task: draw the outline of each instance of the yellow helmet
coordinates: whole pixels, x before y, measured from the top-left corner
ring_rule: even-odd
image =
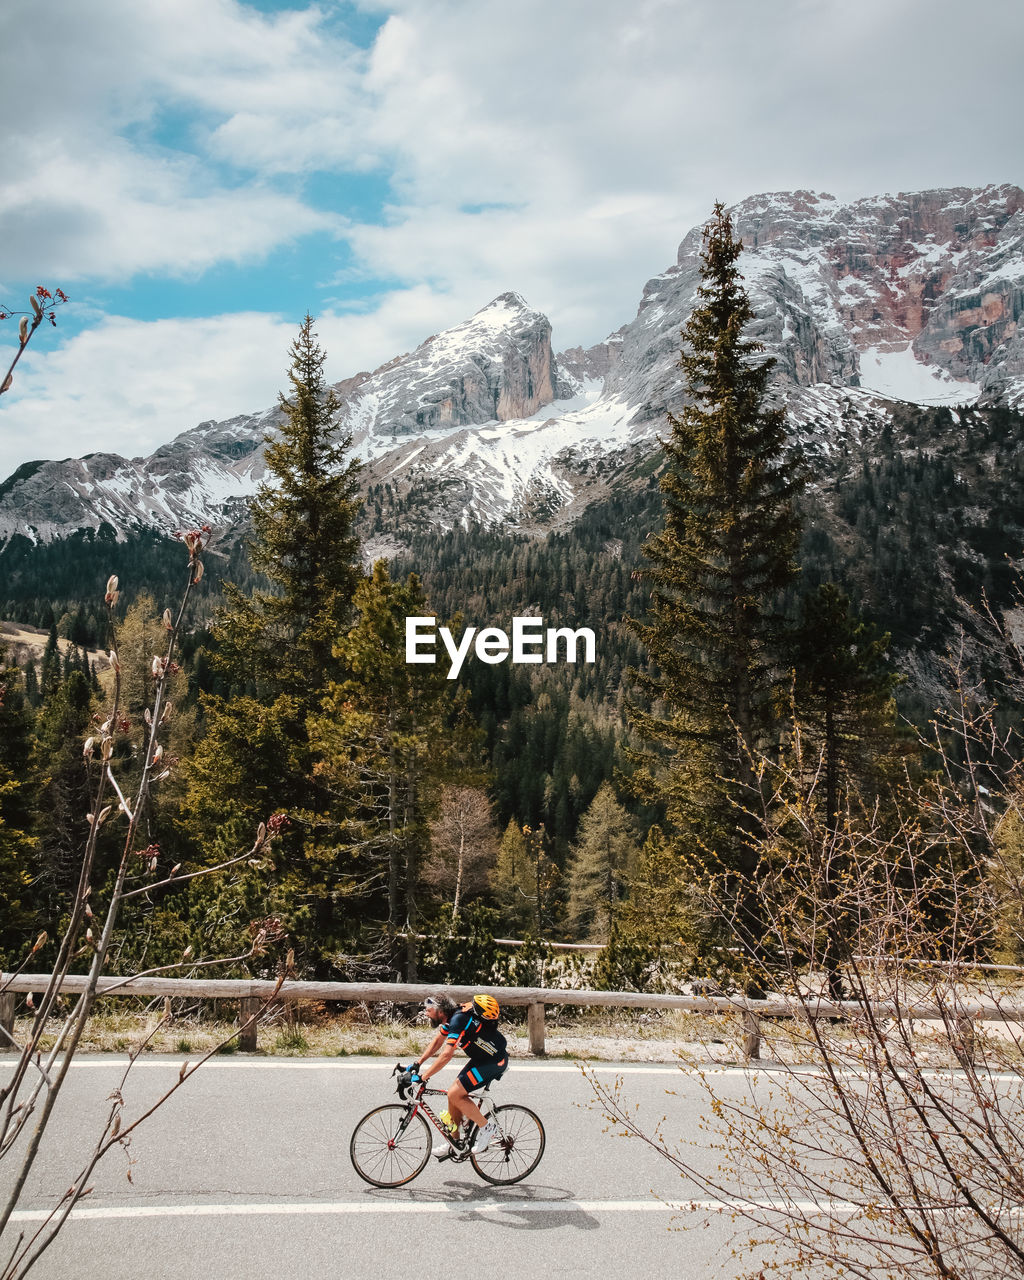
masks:
[[[499,1004],[495,998],[489,994],[481,993],[474,996],[472,1002],[473,1012],[482,1019],[490,1021],[498,1020],[500,1011]]]

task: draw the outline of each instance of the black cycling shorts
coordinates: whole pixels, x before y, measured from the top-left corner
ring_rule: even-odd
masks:
[[[507,1057],[498,1062],[484,1062],[468,1063],[459,1074],[457,1078],[467,1092],[477,1089],[484,1085],[501,1078],[507,1069],[508,1063]]]

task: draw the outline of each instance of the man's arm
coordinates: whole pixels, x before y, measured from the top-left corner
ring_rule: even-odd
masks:
[[[418,1068],[437,1053],[445,1039],[445,1034],[444,1030],[439,1028],[430,1044],[425,1052],[420,1055],[419,1059],[411,1064],[414,1068]]]
[[[442,1070],[451,1060],[454,1055],[456,1045],[454,1040],[448,1039],[434,1063],[428,1069],[421,1072],[421,1080],[426,1081],[433,1075]]]

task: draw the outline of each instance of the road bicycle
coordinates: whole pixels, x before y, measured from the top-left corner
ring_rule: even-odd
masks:
[[[497,1132],[488,1149],[478,1154],[471,1150],[478,1131],[473,1124],[463,1136],[450,1132],[427,1102],[429,1096],[446,1097],[446,1091],[412,1084],[408,1069],[397,1063],[391,1074],[398,1077],[397,1092],[402,1101],[377,1107],[359,1121],[352,1134],[349,1153],[356,1172],[363,1180],[377,1187],[393,1188],[407,1184],[422,1172],[431,1156],[431,1125],[446,1141],[450,1150],[437,1158],[459,1164],[468,1160],[481,1178],[494,1185],[509,1185],[521,1181],[537,1167],[545,1150],[545,1133],[541,1121],[532,1110],[517,1104],[495,1105],[488,1095],[489,1085],[470,1095],[489,1121],[494,1122]]]

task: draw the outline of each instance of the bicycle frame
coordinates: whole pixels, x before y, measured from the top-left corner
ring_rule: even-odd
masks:
[[[410,1108],[409,1120],[421,1111],[447,1143],[456,1156],[467,1156],[470,1149],[470,1143],[476,1132],[477,1126],[473,1123],[467,1131],[465,1147],[456,1145],[456,1136],[448,1128],[425,1099],[429,1092],[436,1097],[448,1098],[447,1089],[424,1089],[420,1096],[407,1103]],[[478,1107],[483,1099],[471,1093],[470,1096]]]
[[[457,1144],[456,1138],[442,1122],[439,1117],[425,1100],[427,1094],[447,1098],[447,1090],[424,1087],[423,1091],[414,1099],[403,1098],[408,1108],[407,1118],[402,1127],[406,1127],[421,1110],[433,1126],[447,1141],[455,1157],[465,1159],[468,1155],[478,1127],[473,1123],[467,1132],[465,1145]],[[489,1086],[485,1086],[478,1094],[469,1094],[473,1101],[479,1107]]]

